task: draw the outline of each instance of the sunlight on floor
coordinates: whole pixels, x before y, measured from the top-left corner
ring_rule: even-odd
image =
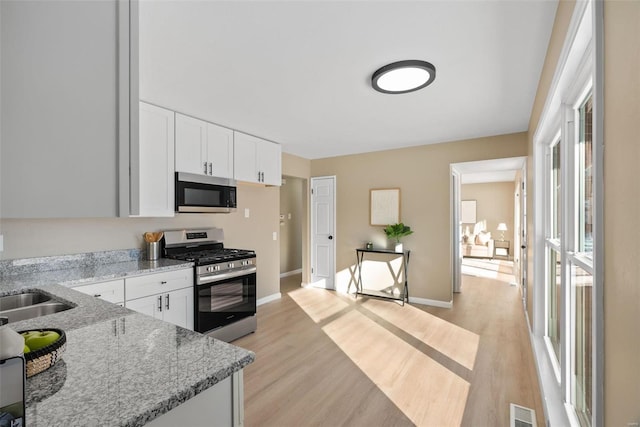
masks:
[[[402,306],[385,301],[370,299],[365,302],[363,306],[392,324],[470,370],[473,369],[480,339],[479,335],[457,326],[410,305]]]
[[[513,262],[487,259],[465,258],[462,260],[461,273],[465,275],[487,278],[509,283],[514,281],[513,270]]]
[[[470,386],[468,382],[386,328],[358,310],[365,309],[414,337],[470,370],[472,370],[478,347],[479,336],[409,305],[402,307],[391,302],[372,299],[365,301],[362,305],[350,304],[332,292],[308,288],[290,292],[289,296],[317,323],[328,322],[321,328],[339,347],[415,425],[461,425]]]
[[[343,310],[349,306],[348,304],[331,293],[326,291],[324,292],[320,289],[308,288],[310,289],[301,288],[287,293],[306,313],[314,322],[319,323],[337,313]]]

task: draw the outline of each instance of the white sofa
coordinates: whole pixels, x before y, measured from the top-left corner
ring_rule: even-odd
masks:
[[[475,224],[474,233],[470,233],[468,225],[462,235],[461,248],[462,257],[493,258],[494,254],[494,241],[491,237],[491,233],[484,230],[484,221]]]

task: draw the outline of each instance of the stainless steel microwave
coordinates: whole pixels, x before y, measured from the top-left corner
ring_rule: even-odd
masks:
[[[213,177],[181,172],[176,172],[175,187],[175,208],[176,212],[200,213],[227,213],[235,211],[237,207],[235,180],[230,179]]]

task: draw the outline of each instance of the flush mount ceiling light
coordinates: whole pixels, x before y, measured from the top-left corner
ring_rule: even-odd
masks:
[[[436,73],[435,67],[429,62],[418,60],[405,60],[389,64],[382,67],[373,73],[371,82],[374,89],[382,93],[397,94],[406,93],[418,90],[427,86],[434,81]]]

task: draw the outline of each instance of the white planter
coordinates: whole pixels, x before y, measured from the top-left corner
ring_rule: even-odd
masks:
[[[395,252],[403,252],[403,244],[401,243],[396,243],[395,246]]]

